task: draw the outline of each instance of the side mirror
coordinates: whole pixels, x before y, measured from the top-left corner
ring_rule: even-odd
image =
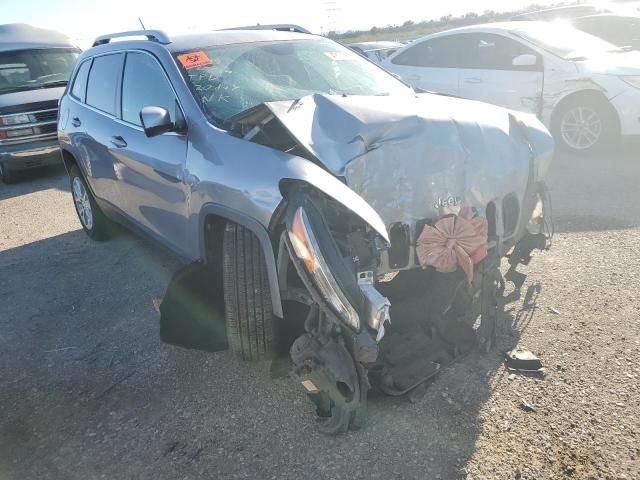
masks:
[[[512,66],[517,67],[529,67],[536,66],[538,62],[536,56],[532,54],[522,54],[512,59]]]
[[[166,108],[154,106],[144,106],[140,113],[140,119],[144,130],[147,137],[157,136],[175,129],[175,124],[171,120],[169,112]]]

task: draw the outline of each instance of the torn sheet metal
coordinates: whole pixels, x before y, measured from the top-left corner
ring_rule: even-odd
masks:
[[[515,191],[521,204],[528,180],[531,149],[521,135],[513,133],[508,110],[486,104],[430,94],[415,95],[374,97],[313,95],[291,102],[271,102],[266,105],[293,137],[329,170],[336,175],[345,177],[347,184],[370,204],[380,215],[387,226],[397,222],[407,223],[412,229],[418,220],[437,218],[446,212],[444,202],[457,197],[459,203],[476,207],[482,215],[487,203]],[[543,125],[532,115],[514,114],[525,123],[529,143],[534,145],[536,167],[534,171],[542,175],[546,173],[553,149],[553,141]],[[412,231],[414,241],[418,232]]]

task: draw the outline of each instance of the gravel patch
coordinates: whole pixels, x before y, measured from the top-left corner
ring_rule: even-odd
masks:
[[[244,364],[228,352],[210,354],[162,345],[152,299],[162,295],[177,261],[172,256],[124,232],[109,243],[93,243],[84,235],[75,216],[66,178],[59,171],[0,188],[0,479],[196,478],[441,479],[640,479],[640,301],[640,256],[637,249],[640,230],[639,164],[631,149],[616,156],[585,158],[557,155],[550,177],[558,230],[552,250],[534,257],[520,298],[505,305],[496,350],[486,355],[473,353],[440,374],[418,402],[378,396],[370,399],[369,418],[363,430],[329,438],[315,431],[312,406],[290,379],[271,380],[268,363]],[[539,355],[546,368],[544,376],[513,374],[504,367],[503,352],[519,346]]]

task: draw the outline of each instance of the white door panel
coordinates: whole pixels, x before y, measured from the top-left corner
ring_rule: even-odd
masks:
[[[459,81],[459,95],[463,97],[486,102],[521,111],[538,114],[543,85],[543,72],[523,71],[497,70],[471,69],[461,69]]]
[[[395,70],[404,81],[412,86],[425,90],[454,95],[458,95],[458,72],[456,69],[446,68],[407,67]]]

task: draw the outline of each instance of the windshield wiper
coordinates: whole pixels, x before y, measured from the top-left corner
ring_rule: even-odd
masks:
[[[56,81],[46,82],[37,86],[36,88],[49,88],[59,86],[66,86],[68,82],[69,81],[63,80],[60,80]]]
[[[38,86],[32,85],[21,85],[23,86],[18,86],[2,89],[0,89],[0,94],[14,93],[16,92],[33,90],[39,88]]]

